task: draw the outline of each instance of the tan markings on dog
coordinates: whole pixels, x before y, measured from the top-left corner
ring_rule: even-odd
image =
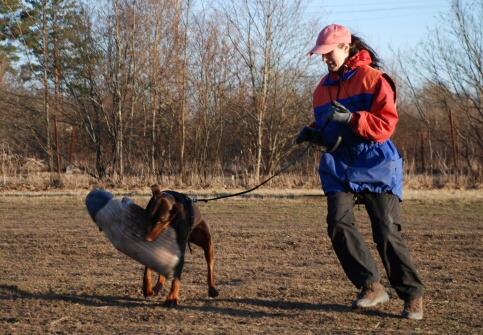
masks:
[[[150,210],[150,221],[146,238],[149,242],[153,240],[171,223],[179,219],[186,219],[184,206],[176,201],[173,196],[168,193],[162,193],[158,185],[153,185],[151,188],[153,196],[148,205],[148,210]],[[193,203],[193,226],[187,238],[188,242],[192,243],[203,248],[205,259],[207,263],[207,273],[208,297],[216,297],[220,294],[215,285],[214,274],[214,251],[211,236],[210,227],[204,219],[198,206]],[[145,267],[143,282],[143,294],[145,298],[157,295],[164,285],[166,280],[164,276],[159,275],[156,285],[152,289],[151,273],[151,269]],[[176,275],[171,284],[171,288],[167,298],[163,305],[169,307],[176,307],[179,303],[179,292],[181,281]]]
[[[154,205],[150,213],[150,221],[147,228],[147,232],[145,237],[147,241],[152,241],[157,238],[162,231],[181,214],[184,213],[184,206],[176,202],[173,196],[167,193],[163,193],[155,199]]]

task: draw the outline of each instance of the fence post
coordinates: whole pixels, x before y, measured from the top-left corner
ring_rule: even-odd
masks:
[[[455,137],[454,129],[454,125],[452,113],[452,111],[450,108],[449,112],[450,124],[451,130],[452,144],[453,154],[454,172],[456,182],[458,178],[458,172],[457,157],[457,153]]]
[[[424,131],[422,131],[421,134],[421,161],[422,167],[421,167],[423,172],[426,172],[425,152],[424,141]]]
[[[57,168],[57,172],[60,177],[61,170],[60,165],[60,154],[58,136],[58,123],[57,116],[54,116],[55,124],[55,142],[56,152]]]

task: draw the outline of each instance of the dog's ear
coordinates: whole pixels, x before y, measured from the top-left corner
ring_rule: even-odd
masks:
[[[161,191],[159,185],[155,184],[151,186],[151,188],[152,194],[154,199],[156,199],[160,197],[162,192]]]
[[[185,218],[185,213],[183,204],[179,203],[175,203],[172,208],[171,211],[170,218],[176,216],[174,215],[178,214],[182,217],[180,218]]]
[[[159,198],[155,200],[154,200],[152,204],[149,209],[150,222],[150,226],[153,227],[159,222],[157,221],[167,221],[168,218],[170,213],[167,202],[163,198]]]
[[[149,201],[146,207],[146,210],[151,214],[153,211],[156,204],[156,199],[160,198],[162,195],[162,193],[158,185],[156,184],[155,184],[151,186],[152,196]]]
[[[179,203],[175,203],[175,205],[174,203],[171,210],[170,210],[168,219],[165,222],[166,225],[173,224],[174,222],[178,222],[178,220],[186,219],[185,218],[185,214],[184,207],[183,205]]]

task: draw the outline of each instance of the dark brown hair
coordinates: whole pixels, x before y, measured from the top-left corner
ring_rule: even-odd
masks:
[[[372,62],[370,66],[376,69],[381,69],[381,60],[375,51],[369,46],[367,44],[363,39],[353,34],[352,34],[350,47],[349,52],[349,58],[352,57],[360,51],[363,50],[367,50],[369,53],[372,60]]]

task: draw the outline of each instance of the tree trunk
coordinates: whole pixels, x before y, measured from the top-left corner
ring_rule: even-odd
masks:
[[[116,28],[115,47],[116,51],[115,56],[116,68],[114,81],[115,89],[115,99],[117,111],[117,123],[115,128],[116,140],[116,144],[117,172],[119,178],[122,182],[124,172],[123,169],[124,164],[123,159],[123,115],[122,111],[123,107],[121,91],[122,66],[121,61],[121,51],[120,28],[119,6],[119,2],[116,0],[115,3],[115,30]]]
[[[50,119],[50,106],[49,99],[48,76],[48,38],[47,15],[47,0],[42,0],[43,16],[43,24],[42,28],[43,42],[43,60],[42,67],[43,77],[44,99],[44,110],[46,133],[46,137],[45,148],[48,158],[48,165],[49,171],[51,175],[51,180],[53,180],[54,167],[53,166],[53,155],[51,142]]]

